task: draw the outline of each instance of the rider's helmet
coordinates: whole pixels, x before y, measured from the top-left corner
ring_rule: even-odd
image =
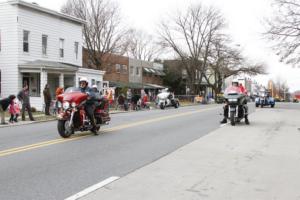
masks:
[[[88,83],[87,78],[85,77],[81,77],[79,81],[80,87],[83,88],[87,87]]]
[[[232,86],[238,87],[239,86],[239,82],[238,79],[233,79],[232,82]]]
[[[93,88],[97,89],[97,85],[93,84],[95,85],[92,85],[92,89]]]

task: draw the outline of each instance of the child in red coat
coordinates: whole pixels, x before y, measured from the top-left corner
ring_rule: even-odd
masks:
[[[12,101],[9,108],[9,112],[11,115],[10,119],[9,120],[10,123],[17,122],[18,122],[18,117],[20,114],[20,108],[18,103],[14,100],[15,101]]]

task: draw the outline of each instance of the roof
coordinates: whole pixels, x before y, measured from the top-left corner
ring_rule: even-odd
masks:
[[[30,3],[20,0],[11,0],[6,3],[8,3],[12,5],[20,5],[29,8],[45,13],[55,16],[56,16],[60,18],[67,19],[67,20],[81,24],[85,24],[86,22],[86,21],[72,16],[68,15],[52,10],[51,10],[47,8],[42,7],[37,4]]]
[[[167,87],[155,84],[148,84],[146,85],[156,89],[163,89]]]
[[[58,70],[73,71],[77,71],[79,67],[79,66],[66,63],[50,61],[40,60],[36,60],[34,61],[30,61],[23,64],[19,64],[19,68],[34,68],[32,69],[41,68],[46,68],[54,70]]]
[[[165,76],[165,73],[163,71],[152,68],[147,67],[143,67],[143,70],[147,72],[148,73],[152,73],[159,76]]]
[[[166,88],[166,87],[154,84],[150,84],[144,83],[145,84],[139,83],[125,83],[121,82],[109,81],[109,86],[112,87],[121,88],[126,87],[134,89],[159,89]]]
[[[146,85],[141,83],[127,83],[121,82],[109,81],[109,85],[110,87],[114,87],[121,88],[126,87],[134,89],[140,89],[145,88]]]

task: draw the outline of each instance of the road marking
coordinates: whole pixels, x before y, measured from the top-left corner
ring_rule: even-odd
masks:
[[[88,132],[84,132],[79,134],[74,135],[70,138],[66,139],[63,138],[46,141],[29,145],[18,147],[0,151],[0,157],[6,156],[35,149],[44,147],[56,144],[72,141],[81,139],[87,137],[91,136],[92,134]],[[115,127],[104,129],[100,132],[105,133],[112,132],[124,129],[138,126],[155,122],[181,117],[190,115],[202,112],[218,109],[220,107],[211,107],[209,108],[193,111],[177,114],[161,117],[145,120],[140,121],[127,124],[120,125]]]
[[[109,184],[119,179],[121,177],[113,176],[109,178],[108,178],[103,181],[92,186],[87,188],[80,192],[72,196],[65,199],[66,200],[76,200],[84,196],[85,196],[90,193],[96,191],[96,190],[101,188],[108,184]]]
[[[22,152],[39,148],[49,146],[55,144],[57,144],[65,142],[77,140],[82,138],[90,136],[90,133],[87,133],[83,134],[77,135],[71,138],[67,139],[59,139],[47,141],[39,143],[28,145],[20,147],[9,149],[1,151],[0,152],[0,157],[1,157],[17,153]]]

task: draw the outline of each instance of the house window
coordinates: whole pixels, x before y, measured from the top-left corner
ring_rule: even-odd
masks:
[[[115,66],[116,68],[116,72],[119,73],[120,73],[121,69],[121,65],[120,64],[116,64]]]
[[[31,32],[24,30],[23,33],[23,52],[29,52],[29,33]]]
[[[46,35],[42,35],[42,53],[43,55],[47,55],[47,42],[48,36]]]
[[[136,75],[139,75],[139,69],[140,68],[136,67]]]
[[[76,60],[78,59],[78,54],[79,44],[80,43],[76,42],[74,44],[74,49]]]
[[[64,58],[64,39],[59,39],[59,52],[60,58]]]
[[[134,72],[134,67],[132,66],[130,66],[130,74],[132,74],[133,76]]]
[[[126,74],[128,69],[127,66],[128,65],[122,65],[122,73],[125,73]]]

